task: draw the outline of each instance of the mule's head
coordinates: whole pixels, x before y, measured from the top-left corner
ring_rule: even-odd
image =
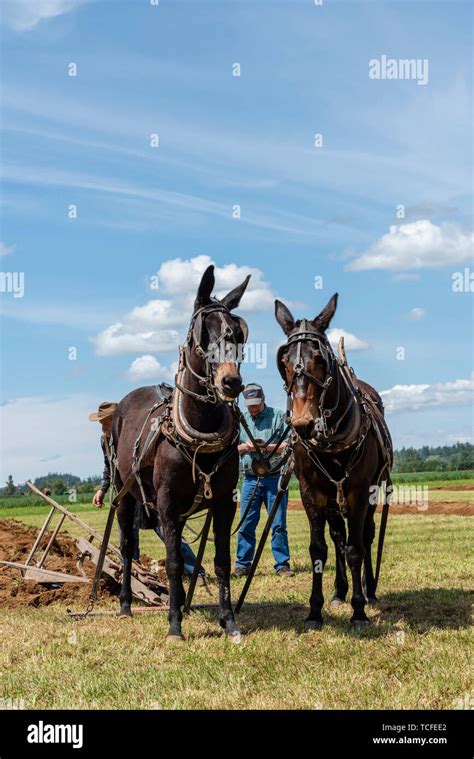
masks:
[[[237,287],[232,290],[220,300],[212,296],[215,281],[213,265],[207,268],[202,277],[194,304],[194,312],[188,337],[188,343],[198,357],[204,364],[219,398],[224,401],[232,401],[237,397],[243,388],[240,366],[243,356],[243,350],[248,334],[247,323],[240,317],[235,316],[230,312],[238,306],[250,279],[250,275]]]
[[[275,300],[275,316],[287,337],[287,343],[279,348],[277,358],[278,369],[284,380],[288,393],[292,395],[292,414],[291,423],[298,434],[304,439],[321,436],[325,428],[324,412],[321,411],[326,392],[335,376],[336,364],[326,333],[337,306],[338,293],[335,293],[321,312],[312,320],[295,320],[288,308],[281,301]]]

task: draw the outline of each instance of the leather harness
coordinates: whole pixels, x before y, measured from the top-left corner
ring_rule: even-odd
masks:
[[[240,414],[234,402],[230,403],[223,401],[223,422],[219,430],[205,434],[193,428],[185,417],[182,406],[183,395],[187,394],[201,402],[216,404],[219,399],[213,376],[213,369],[209,359],[212,351],[205,351],[201,345],[204,317],[211,313],[218,313],[221,323],[221,332],[212,350],[233,335],[233,330],[227,323],[223,315],[230,315],[229,308],[215,299],[210,303],[196,310],[192,316],[185,344],[180,346],[180,359],[174,389],[164,383],[155,387],[159,398],[148,411],[133,448],[132,471],[120,491],[115,497],[112,505],[116,506],[136,481],[140,490],[143,503],[147,511],[151,505],[147,500],[141,478],[141,471],[144,460],[161,435],[165,436],[191,466],[193,481],[199,480],[199,486],[190,509],[180,516],[183,521],[197,511],[204,499],[210,500],[213,496],[211,480],[235,451],[239,436],[239,422]],[[198,454],[220,453],[221,454],[209,473],[205,472],[197,462]],[[205,389],[205,393],[197,393],[186,387],[184,383],[187,372],[191,373]],[[204,362],[205,374],[200,375],[191,367],[190,352],[192,348]],[[248,326],[242,318],[232,316],[242,331],[245,343],[248,335]],[[161,407],[161,412],[153,418],[146,440],[142,447],[142,438],[153,414]],[[114,469],[118,463],[112,447],[111,453]]]
[[[382,415],[376,420],[374,412],[374,400],[358,386],[353,370],[348,367],[343,345],[343,338],[341,338],[339,350],[339,361],[335,356],[326,335],[316,330],[308,320],[302,319],[296,331],[290,334],[287,343],[282,345],[277,351],[277,365],[284,382],[287,395],[287,412],[291,414],[293,389],[298,379],[303,376],[322,389],[318,405],[320,427],[324,440],[306,440],[298,436],[298,440],[307,452],[309,458],[330,483],[336,487],[336,501],[343,516],[347,516],[347,501],[344,494],[343,486],[362,456],[367,435],[371,426],[376,433],[385,463],[379,475],[379,480],[384,470],[390,471],[391,461],[391,452],[390,437]],[[308,342],[315,346],[327,365],[326,379],[321,381],[306,370],[302,350],[303,344]],[[344,474],[338,481],[331,476],[317,454],[333,454],[350,450],[350,456],[344,468]],[[338,420],[329,428],[328,422],[339,407],[341,392],[341,383],[344,383],[349,393],[349,402]],[[283,356],[291,345],[296,345],[296,357],[291,377],[288,381],[283,363]],[[335,380],[337,386],[335,402],[331,408],[326,407],[325,403],[327,391]],[[341,433],[341,424],[344,419],[349,419],[352,410],[352,422],[346,434]],[[343,436],[337,441],[332,440],[337,435]]]

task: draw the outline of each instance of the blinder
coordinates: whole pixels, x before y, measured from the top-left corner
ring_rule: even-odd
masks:
[[[241,330],[243,335],[243,343],[246,343],[248,338],[249,330],[248,326],[245,320],[241,317],[233,317],[239,324]]]
[[[285,368],[283,362],[283,357],[290,346],[297,344],[299,346],[297,362],[301,362],[301,342],[310,341],[315,349],[319,351],[323,359],[329,367],[334,357],[331,350],[326,337],[322,334],[313,329],[308,329],[307,324],[307,320],[302,320],[297,332],[289,336],[288,341],[278,348],[276,358],[278,371],[285,382],[287,381]],[[300,369],[305,370],[302,364]],[[296,364],[294,370],[297,370]]]
[[[287,342],[278,348],[277,353],[277,367],[280,374],[285,382],[286,384],[286,374],[285,369],[283,363],[283,356],[288,347]]]
[[[195,347],[201,347],[202,334],[203,330],[203,323],[206,313],[217,312],[221,314],[224,313],[229,313],[234,321],[238,324],[242,332],[243,338],[243,344],[245,344],[248,338],[249,330],[247,323],[243,318],[231,315],[227,308],[220,304],[212,303],[196,312],[192,328],[192,336]],[[221,315],[222,323],[221,339],[227,333],[228,335],[232,334],[230,327],[225,325],[223,317]]]

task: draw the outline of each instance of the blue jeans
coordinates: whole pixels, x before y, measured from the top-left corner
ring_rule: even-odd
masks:
[[[259,522],[262,502],[265,504],[266,510],[270,512],[277,496],[279,475],[271,475],[261,479],[254,497],[248,514],[238,533],[236,568],[249,568],[254,556],[256,544],[256,529]],[[284,567],[289,567],[290,556],[286,523],[286,517],[288,502],[288,491],[283,496],[273,522],[271,543],[272,551],[275,562],[274,568],[277,572]],[[245,473],[243,481],[241,499],[241,518],[246,508],[255,488],[257,479],[255,475]]]
[[[184,575],[191,576],[194,570],[196,563],[196,556],[188,543],[182,538],[181,545],[181,553],[184,563]],[[159,521],[154,529],[159,538],[164,542],[164,538]],[[201,566],[199,570],[199,575],[205,576],[205,569]]]
[[[184,563],[184,573],[188,576],[192,576],[196,562],[196,557],[193,551],[187,542],[183,539],[181,543],[181,553]],[[133,531],[135,544],[134,549],[133,560],[140,561],[139,535],[139,528],[135,526]],[[164,542],[164,538],[159,521],[154,530],[160,539]],[[205,576],[205,571],[202,565],[199,571],[199,575]],[[121,541],[121,530],[119,525],[119,541]]]

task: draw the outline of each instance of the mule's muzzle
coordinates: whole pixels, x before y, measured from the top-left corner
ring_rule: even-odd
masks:
[[[311,438],[314,434],[315,426],[314,419],[306,417],[301,418],[293,418],[292,425],[296,432],[302,439],[307,440]]]
[[[229,401],[230,400],[235,400],[244,388],[240,375],[237,376],[233,375],[227,375],[222,378],[218,390],[223,400]]]

